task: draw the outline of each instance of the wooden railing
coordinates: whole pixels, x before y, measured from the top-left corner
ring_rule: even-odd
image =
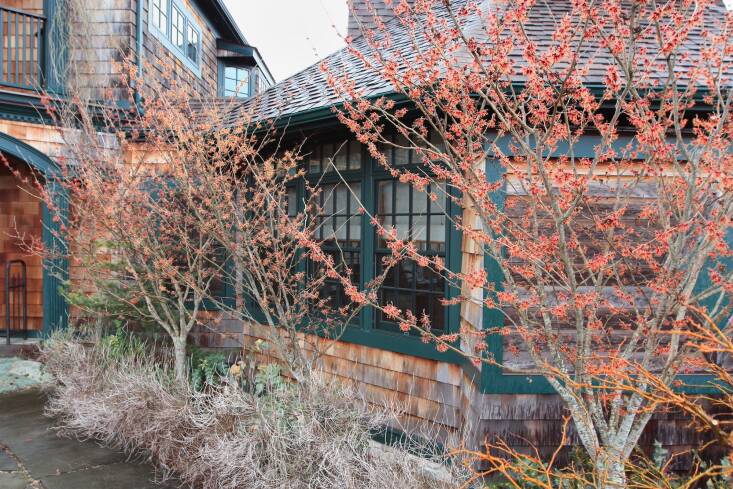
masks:
[[[0,7],[0,30],[2,34],[2,45],[0,49],[0,86],[12,87],[21,89],[36,90],[43,88],[45,84],[45,49],[46,45],[45,26],[45,17],[6,7]]]

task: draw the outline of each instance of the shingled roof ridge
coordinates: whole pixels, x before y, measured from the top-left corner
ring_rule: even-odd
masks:
[[[358,89],[365,90],[366,96],[380,96],[394,90],[387,80],[358,67],[358,62],[346,46],[336,51],[276,84],[260,94],[242,102],[227,116],[231,119],[237,118],[241,114],[247,113],[258,119],[281,119],[291,121],[293,117],[306,114],[318,114],[343,102],[342,98],[329,87],[326,74],[322,73],[318,67],[322,63],[328,63],[332,69],[348,74],[354,81]],[[548,20],[546,10],[550,9],[564,12],[571,8],[572,0],[545,0],[532,9],[530,21],[537,23],[530,33],[538,42],[548,42],[551,32],[544,29]],[[602,83],[606,73],[606,66],[614,61],[607,56],[598,55],[596,47],[582,52],[584,59],[593,58],[587,78],[588,83]],[[392,36],[397,44],[405,40],[400,37],[399,18],[392,18],[385,22],[388,35]],[[720,15],[720,10],[727,11],[721,0],[715,0],[706,15]],[[502,5],[495,0],[477,0],[482,11]],[[481,33],[480,19],[469,20],[466,27],[470,32]],[[367,48],[364,35],[352,40],[352,46],[357,49]],[[471,0],[456,0],[451,2],[452,6],[464,4]],[[693,37],[689,42],[691,46],[701,41]],[[680,65],[677,69],[684,70],[684,66]]]

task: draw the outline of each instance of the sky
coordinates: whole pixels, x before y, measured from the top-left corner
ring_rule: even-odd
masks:
[[[345,34],[348,17],[348,8],[345,0],[225,0],[226,5],[249,43],[258,48],[268,67],[277,81],[281,80],[311,65],[344,46],[343,38]]]

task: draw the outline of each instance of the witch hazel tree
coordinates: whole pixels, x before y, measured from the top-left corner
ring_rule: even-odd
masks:
[[[402,311],[394,304],[372,304],[407,329],[417,329],[440,349],[455,349],[479,363],[497,363],[485,350],[487,334],[502,334],[505,346],[504,370],[523,372],[520,363],[543,375],[567,405],[581,443],[595,462],[603,488],[625,486],[625,465],[661,398],[647,395],[661,385],[674,386],[682,373],[694,373],[697,335],[684,335],[702,325],[700,309],[717,324],[727,323],[733,270],[724,263],[731,255],[730,238],[733,212],[732,92],[733,74],[732,17],[720,3],[709,1],[639,2],[575,0],[571,2],[422,0],[390,2],[396,17],[348,41],[349,63],[322,64],[330,86],[346,101],[337,111],[342,122],[366,145],[376,162],[419,192],[442,187],[461,212],[450,222],[492,265],[492,274],[482,267],[451,271],[443,261],[419,253],[419,248],[374,217],[372,223],[398,257],[435,270],[463,292],[458,298],[444,303],[499,311],[504,319],[489,330],[468,330],[448,336],[432,333],[423,311]],[[411,151],[418,168],[398,167],[385,156],[385,147]],[[376,83],[364,84],[365,73]]]

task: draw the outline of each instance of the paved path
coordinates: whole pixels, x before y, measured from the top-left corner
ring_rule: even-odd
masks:
[[[126,462],[125,457],[118,452],[101,447],[92,442],[81,443],[75,440],[60,438],[50,429],[52,421],[42,415],[44,397],[38,390],[27,390],[23,392],[0,394],[0,489],[169,489],[175,486],[163,486],[152,483],[154,473],[150,466]]]

